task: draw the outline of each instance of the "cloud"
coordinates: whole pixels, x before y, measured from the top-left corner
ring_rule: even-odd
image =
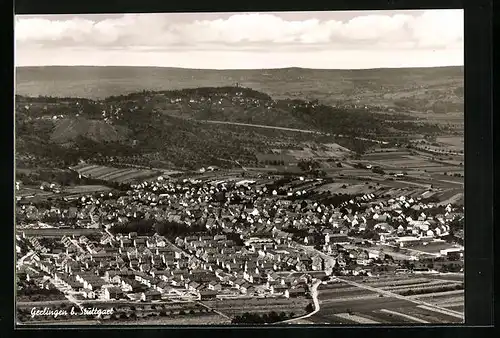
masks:
[[[173,66],[200,68],[266,68],[294,66],[316,68],[360,68],[400,66],[427,66],[451,64],[463,64],[463,10],[432,10],[434,11],[368,12],[351,13],[343,12],[320,12],[287,14],[273,13],[147,14],[51,16],[17,16],[15,21],[16,65],[84,64],[93,65],[136,65]]]
[[[249,46],[255,46],[259,44],[268,48],[322,46],[328,48],[356,47],[361,48],[382,48],[390,43],[395,48],[407,48],[412,45],[424,48],[444,48],[456,46],[463,40],[463,16],[462,11],[435,10],[423,12],[417,16],[408,14],[386,15],[360,15],[348,21],[311,19],[300,21],[287,21],[275,14],[257,13],[235,14],[225,19],[197,20],[189,22],[181,22],[170,20],[175,14],[133,14],[123,15],[99,21],[79,17],[63,20],[50,20],[42,18],[16,17],[15,36],[19,45],[36,44],[43,46],[88,47],[113,47],[131,48],[143,46],[152,46],[166,49],[177,46],[204,48],[216,50],[233,46],[235,50]]]

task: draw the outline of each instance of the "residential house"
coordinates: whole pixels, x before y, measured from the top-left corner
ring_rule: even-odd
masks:
[[[156,291],[145,291],[147,292],[142,292],[141,295],[140,300],[143,301],[150,301],[161,300],[162,295],[160,292]]]
[[[124,293],[122,289],[117,287],[109,287],[104,289],[104,298],[108,300],[115,299],[120,299],[124,298]]]
[[[220,282],[216,281],[213,280],[208,283],[207,287],[209,290],[220,291],[222,288],[222,284],[221,286]]]
[[[210,300],[215,299],[218,294],[218,292],[214,290],[206,289],[204,289],[199,291],[201,301],[202,300]]]

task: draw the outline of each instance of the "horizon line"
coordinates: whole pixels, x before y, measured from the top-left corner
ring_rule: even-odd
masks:
[[[271,68],[190,68],[186,67],[164,66],[133,65],[35,65],[15,66],[14,69],[23,68],[38,68],[61,67],[68,67],[66,68],[74,67],[108,68],[158,68],[171,69],[194,70],[217,71],[245,71],[258,70],[265,71],[294,69],[313,70],[334,70],[338,71],[361,70],[386,70],[409,69],[420,69],[443,68],[451,68],[464,67],[463,63],[462,65],[452,65],[430,66],[416,66],[394,67],[384,67],[362,68],[311,68],[294,66]]]

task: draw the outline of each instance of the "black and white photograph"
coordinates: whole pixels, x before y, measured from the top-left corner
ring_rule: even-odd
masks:
[[[465,320],[464,221],[464,10],[455,9],[418,10],[263,12],[223,12],[15,15],[14,173],[15,177],[15,327],[91,325],[169,326],[418,325],[462,324]]]

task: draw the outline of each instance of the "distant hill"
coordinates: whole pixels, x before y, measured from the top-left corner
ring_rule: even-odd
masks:
[[[242,86],[266,93],[277,99],[289,98],[294,99],[317,99],[326,104],[332,104],[338,101],[347,102],[357,102],[363,104],[406,107],[412,109],[442,109],[442,106],[451,105],[452,109],[460,109],[463,104],[463,67],[414,68],[353,70],[326,70],[295,68],[260,70],[204,70],[173,68],[135,67],[112,67],[53,66],[49,67],[16,67],[16,94],[31,96],[79,97],[97,99],[145,90],[160,91],[202,87],[233,86],[237,83]]]
[[[236,160],[243,165],[253,165],[256,153],[265,153],[277,149],[298,150],[297,156],[310,156],[312,152],[301,153],[305,144],[318,143],[330,144],[337,142],[345,147],[355,149],[362,144],[353,140],[355,136],[387,135],[388,119],[399,117],[394,115],[373,114],[364,109],[353,109],[324,105],[315,101],[293,100],[275,100],[266,94],[252,89],[237,87],[204,87],[160,92],[144,91],[97,100],[66,98],[16,96],[16,159],[23,159],[25,165],[38,165],[42,162],[49,166],[59,166],[74,163],[81,159],[106,163],[112,158],[127,163],[146,165],[173,165],[179,168],[195,168],[201,165],[234,166]],[[206,120],[252,124],[336,133],[350,136],[336,140],[332,137],[311,133],[304,133],[227,124],[208,124]],[[342,156],[326,146],[318,148],[311,146],[314,151],[331,156]],[[408,124],[399,132],[408,133],[408,128],[414,129],[413,124]],[[397,120],[390,123],[391,128]]]

